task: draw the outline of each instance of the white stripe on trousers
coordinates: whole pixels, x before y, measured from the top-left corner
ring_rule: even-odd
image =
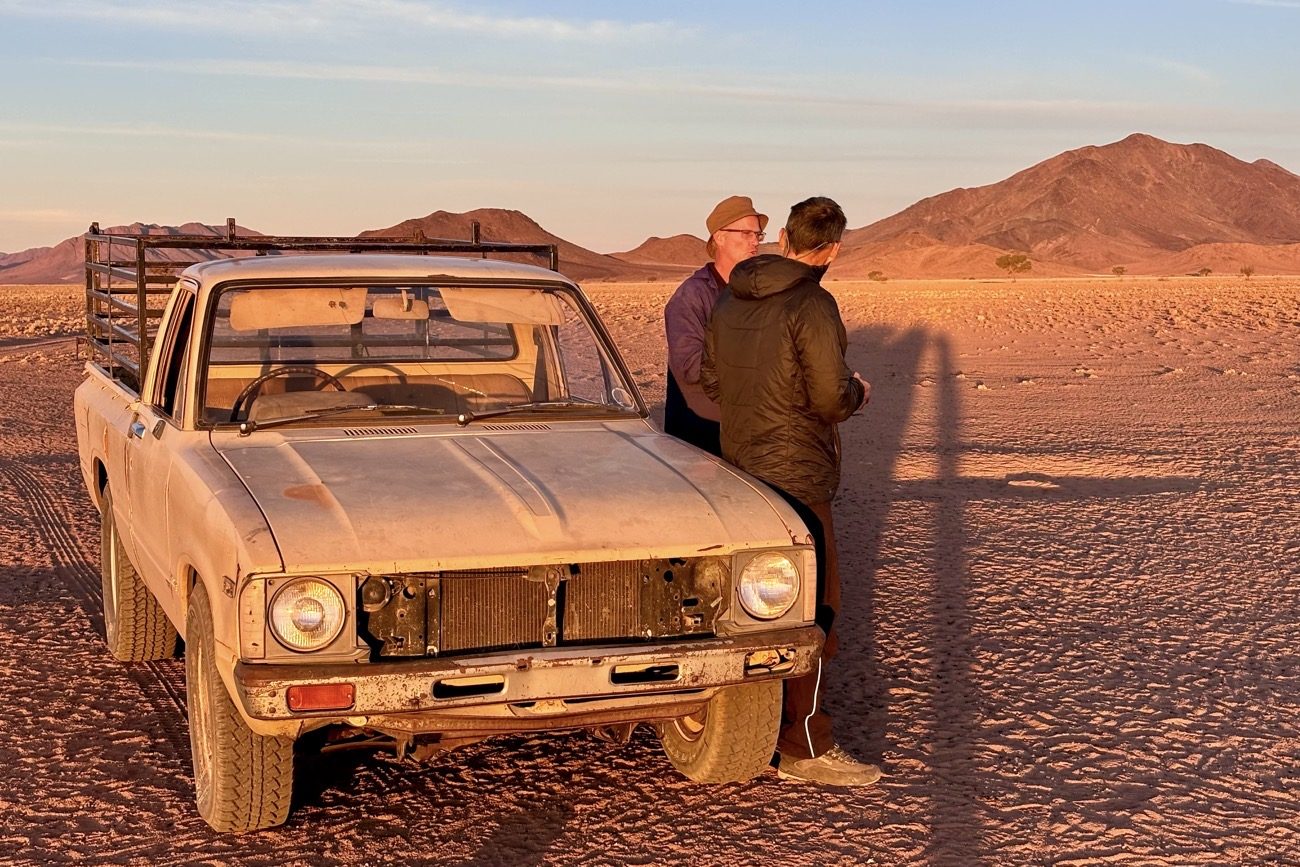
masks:
[[[816,712],[818,705],[818,699],[822,669],[822,661],[819,656],[818,663],[818,675],[814,690],[811,710],[805,718],[804,725],[808,748],[810,758],[815,758],[816,754],[812,741],[809,723],[812,717]]]

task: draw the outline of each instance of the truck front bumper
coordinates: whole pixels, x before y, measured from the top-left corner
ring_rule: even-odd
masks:
[[[822,650],[823,633],[811,625],[774,632],[635,647],[620,645],[532,649],[452,659],[422,659],[355,664],[236,664],[234,676],[235,695],[249,718],[264,721],[367,718],[366,724],[381,725],[383,717],[437,716],[524,717],[576,715],[614,701],[626,708],[679,704],[687,696],[729,685],[798,676],[810,672]],[[347,684],[352,685],[354,698],[350,707],[319,710],[291,710],[289,698],[292,688]]]

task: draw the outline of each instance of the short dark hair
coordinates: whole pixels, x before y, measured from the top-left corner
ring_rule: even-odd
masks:
[[[785,228],[789,244],[793,252],[802,253],[840,241],[847,224],[847,220],[841,207],[829,197],[811,197],[792,206]]]

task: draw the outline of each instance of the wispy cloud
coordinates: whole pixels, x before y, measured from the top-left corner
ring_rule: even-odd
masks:
[[[1084,124],[1097,122],[1140,123],[1165,117],[1182,117],[1182,108],[1128,100],[1032,99],[970,100],[892,100],[868,94],[856,94],[848,88],[803,88],[764,84],[701,81],[678,74],[633,74],[584,77],[580,75],[494,74],[413,66],[321,64],[293,61],[221,60],[217,58],[193,58],[183,61],[58,61],[104,69],[127,69],[169,74],[212,75],[258,78],[408,84],[521,91],[577,91],[595,94],[662,96],[672,99],[703,99],[725,104],[781,105],[823,112],[830,116],[852,118],[855,112],[883,112],[894,118],[949,120],[956,118],[980,126],[1009,122],[1067,122]]]
[[[1300,0],[1229,0],[1229,2],[1239,5],[1247,5],[1267,7],[1300,9]]]
[[[317,150],[324,148],[346,153],[355,151],[367,154],[386,153],[400,159],[403,153],[427,154],[428,142],[385,139],[324,138],[318,135],[292,135],[234,130],[207,129],[161,124],[58,124],[11,122],[0,120],[0,131],[16,146],[48,145],[72,137],[80,139],[140,139],[302,147]]]
[[[206,130],[151,124],[116,125],[19,123],[0,121],[0,131],[10,134],[31,135],[64,135],[145,138],[167,138],[181,140],[201,140],[258,143],[304,143],[316,140],[273,134],[255,133],[221,130]]]
[[[1145,57],[1140,61],[1153,68],[1170,73],[1194,82],[1204,84],[1217,84],[1218,80],[1216,76],[1201,67],[1188,63],[1165,58]]]
[[[81,214],[66,210],[56,209],[32,209],[26,210],[18,209],[16,210],[0,210],[0,221],[51,224],[62,224],[71,221],[79,221],[84,218]]]
[[[445,2],[416,2],[412,0],[213,0],[209,2],[180,4],[166,0],[48,0],[39,3],[26,0],[0,0],[0,16],[108,21],[140,27],[281,37],[287,32],[346,35],[362,30],[416,29],[434,32],[471,33],[483,36],[601,43],[680,36],[690,30],[668,21],[575,20],[541,16],[495,15]]]

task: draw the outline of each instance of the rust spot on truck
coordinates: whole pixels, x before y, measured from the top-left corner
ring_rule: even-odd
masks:
[[[283,493],[286,498],[325,505],[329,502],[330,496],[326,488],[320,484],[308,484],[292,486],[284,489]]]

